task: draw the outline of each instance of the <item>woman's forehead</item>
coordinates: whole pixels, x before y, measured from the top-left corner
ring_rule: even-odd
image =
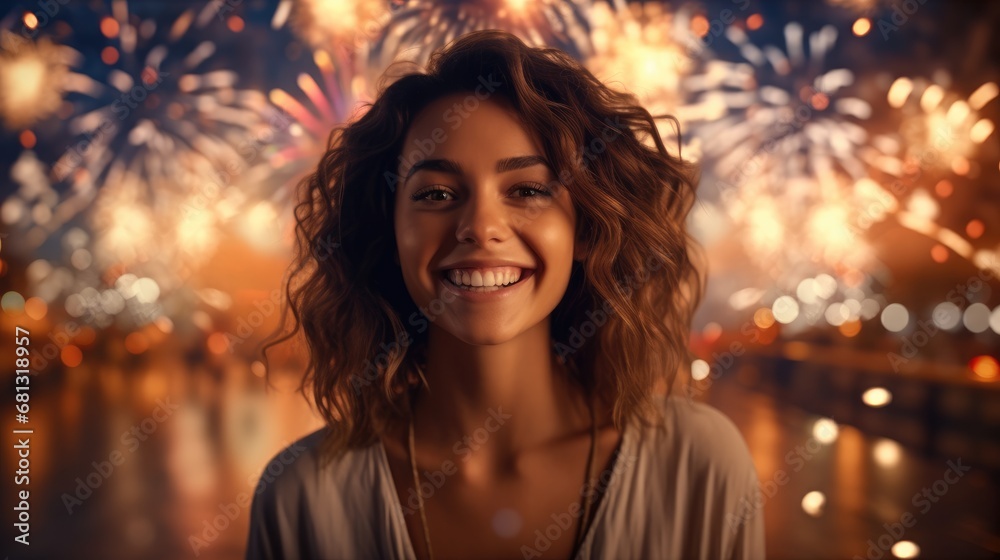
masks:
[[[496,161],[517,156],[544,155],[533,131],[526,127],[520,117],[508,103],[497,97],[480,100],[473,94],[452,94],[438,99],[420,111],[407,132],[400,157],[401,171],[405,171],[414,163],[422,159],[446,159],[456,161],[483,161],[492,166]]]

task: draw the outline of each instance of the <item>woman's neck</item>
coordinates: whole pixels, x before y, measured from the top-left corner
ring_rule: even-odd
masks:
[[[564,438],[590,434],[589,402],[582,387],[570,378],[566,369],[553,355],[547,320],[532,329],[509,341],[495,345],[471,346],[455,338],[444,330],[432,328],[429,334],[424,373],[430,389],[421,388],[414,404],[414,414],[417,438],[423,447],[443,456],[465,453],[467,465],[479,465],[476,471],[493,474],[508,467],[521,454],[533,451]]]

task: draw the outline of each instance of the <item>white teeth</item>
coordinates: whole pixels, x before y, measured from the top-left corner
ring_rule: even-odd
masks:
[[[454,284],[471,287],[505,287],[518,281],[521,276],[522,270],[518,268],[508,267],[493,269],[466,269],[464,270],[454,269],[447,271],[447,276]]]

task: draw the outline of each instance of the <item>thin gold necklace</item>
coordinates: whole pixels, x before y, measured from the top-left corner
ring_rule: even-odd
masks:
[[[571,557],[575,557],[586,536],[586,530],[589,520],[593,497],[594,493],[592,489],[593,469],[595,463],[596,451],[597,428],[594,407],[594,399],[591,397],[589,410],[591,419],[591,434],[590,451],[588,459],[582,523],[577,527],[577,534]],[[420,516],[428,559],[434,560],[424,504],[424,498],[421,492],[415,458],[414,431],[414,419],[413,408],[411,403],[410,412],[408,450],[413,478],[414,488],[418,498]]]

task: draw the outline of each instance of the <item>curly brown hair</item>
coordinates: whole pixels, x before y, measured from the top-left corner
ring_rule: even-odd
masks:
[[[691,362],[688,337],[693,312],[702,297],[705,282],[693,258],[698,247],[686,228],[685,219],[695,200],[697,168],[667,152],[652,115],[630,94],[609,88],[569,55],[557,49],[530,47],[507,31],[487,30],[466,34],[433,55],[425,71],[408,73],[388,84],[385,77],[375,100],[360,117],[333,130],[318,168],[301,183],[301,197],[296,206],[296,255],[288,274],[280,326],[263,348],[265,365],[267,349],[294,336],[301,327],[310,355],[301,390],[309,385],[318,410],[330,428],[325,447],[334,454],[374,443],[392,421],[403,419],[405,395],[425,352],[427,319],[410,297],[394,259],[398,252],[393,226],[395,172],[409,125],[424,107],[444,95],[479,91],[487,83],[514,108],[558,172],[559,181],[570,190],[577,215],[577,236],[590,250],[584,262],[574,262],[566,293],[551,315],[552,347],[585,390],[596,393],[620,430],[631,417],[654,418],[653,390],[669,390],[677,374]],[[290,310],[295,327],[281,337]]]

